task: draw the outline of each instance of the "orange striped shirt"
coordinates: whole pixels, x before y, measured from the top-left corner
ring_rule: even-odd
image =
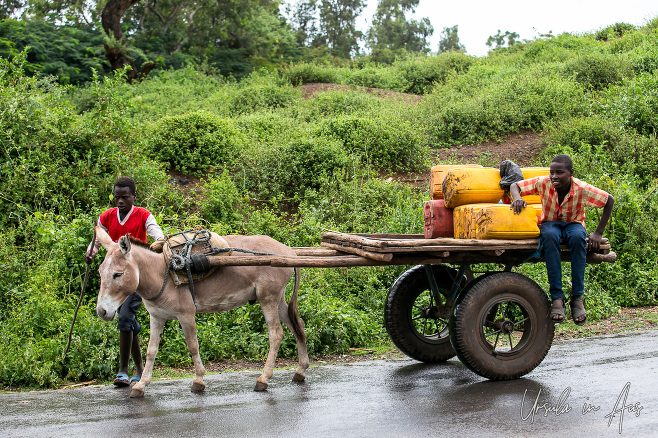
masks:
[[[517,183],[521,195],[539,195],[542,203],[542,213],[541,222],[549,221],[570,222],[578,222],[585,226],[585,207],[603,208],[607,202],[609,194],[604,191],[573,177],[571,179],[571,188],[569,193],[565,197],[561,205],[558,204],[558,195],[557,191],[553,186],[550,180],[550,176],[540,176],[518,182]]]

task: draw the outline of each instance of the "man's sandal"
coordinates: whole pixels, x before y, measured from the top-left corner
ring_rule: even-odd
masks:
[[[584,305],[584,299],[581,295],[580,297],[572,298],[570,300],[570,307],[572,319],[576,325],[581,326],[585,324],[586,320],[586,313]]]
[[[551,311],[550,315],[552,322],[559,323],[563,322],[566,316],[565,311],[564,299],[560,298],[561,299],[556,299],[552,301]]]
[[[126,387],[130,385],[130,382],[128,378],[128,375],[124,373],[118,373],[113,383],[117,387]]]

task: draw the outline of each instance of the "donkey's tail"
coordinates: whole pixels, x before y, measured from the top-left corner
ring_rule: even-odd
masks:
[[[292,327],[297,337],[304,342],[306,341],[306,336],[304,331],[303,322],[299,316],[299,311],[297,301],[298,292],[300,281],[300,270],[298,266],[294,268],[295,275],[295,279],[294,290],[292,295],[288,304],[288,315],[290,319]]]

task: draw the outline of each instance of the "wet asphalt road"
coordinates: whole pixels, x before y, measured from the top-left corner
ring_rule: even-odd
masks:
[[[293,370],[276,371],[267,393],[252,392],[258,372],[229,373],[207,376],[205,394],[190,393],[191,379],[151,383],[144,399],[129,399],[129,390],[104,387],[0,395],[0,437],[22,436],[123,437],[133,435],[148,437],[421,437],[429,436],[476,437],[566,436],[571,437],[658,437],[658,329],[632,334],[555,343],[543,363],[525,378],[507,382],[491,382],[476,376],[455,359],[439,365],[426,365],[407,359],[357,363],[350,365],[315,367],[310,369],[305,384],[291,383]]]

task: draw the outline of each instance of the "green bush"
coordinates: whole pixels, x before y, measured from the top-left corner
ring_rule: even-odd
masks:
[[[540,130],[547,122],[581,114],[585,111],[586,101],[582,88],[573,82],[564,79],[561,75],[561,71],[553,64],[539,65],[526,69],[518,69],[508,75],[504,69],[500,74],[481,77],[481,70],[474,71],[475,77],[471,78],[468,73],[443,87],[438,88],[422,102],[422,113],[429,126],[432,141],[438,145],[473,144],[490,139],[496,139],[504,135],[524,129]]]
[[[282,75],[285,80],[294,86],[298,86],[308,83],[342,83],[342,75],[339,69],[333,67],[323,66],[311,63],[300,63],[291,65],[289,68],[282,70]]]
[[[318,188],[325,177],[341,171],[354,162],[348,155],[339,142],[331,139],[307,136],[307,137],[292,138],[288,142],[261,150],[250,150],[250,161],[241,174],[235,175],[244,177],[243,185],[255,191],[267,199],[281,197],[291,198],[303,195],[306,190],[312,188]]]
[[[566,73],[587,88],[593,90],[600,90],[610,85],[621,83],[624,77],[629,77],[632,73],[632,68],[627,58],[619,56],[590,53],[571,60],[566,65]]]
[[[599,105],[600,111],[617,122],[621,126],[627,129],[635,130],[639,134],[646,137],[656,136],[658,132],[658,76],[644,73],[633,81],[629,81],[626,86],[616,88],[603,95]]]
[[[200,212],[207,221],[214,223],[221,222],[225,230],[238,230],[237,224],[242,218],[240,211],[240,204],[244,199],[239,192],[232,180],[227,170],[224,170],[220,177],[211,177],[200,187],[205,197],[200,203]]]
[[[247,113],[263,109],[269,109],[284,108],[301,99],[301,93],[290,85],[282,82],[272,74],[266,71],[262,71],[257,73],[253,73],[246,79],[241,82],[239,86],[230,99],[229,108],[234,114]]]
[[[366,111],[378,107],[380,103],[377,97],[365,93],[354,91],[330,91],[318,95],[315,99],[306,102],[306,106],[310,108],[306,117],[309,122],[319,117],[325,117],[333,115],[348,114],[354,113],[358,111]]]
[[[610,39],[619,38],[626,34],[626,33],[635,31],[635,26],[627,23],[620,22],[606,27],[596,32],[594,36],[596,40],[606,41]]]
[[[172,168],[185,172],[206,170],[210,168],[219,168],[233,165],[235,159],[241,152],[244,146],[244,139],[231,120],[223,119],[211,113],[200,111],[180,116],[165,117],[155,125],[149,139],[149,147],[153,156],[161,162],[169,163]]]
[[[447,53],[441,55],[426,57],[419,57],[396,61],[393,65],[394,70],[396,70],[398,75],[407,84],[400,91],[421,95],[427,93],[433,88],[435,84],[443,84],[452,74],[465,74],[476,61],[474,57],[459,53]]]
[[[636,74],[649,73],[653,73],[658,67],[658,31],[655,30],[647,36],[642,45],[639,45],[630,55],[633,68]]]
[[[366,117],[362,114],[341,115],[326,121],[321,128],[322,135],[338,138],[349,152],[359,155],[365,163],[386,170],[418,170],[425,162],[425,152],[422,145],[423,139],[412,124],[385,115],[378,117]]]

